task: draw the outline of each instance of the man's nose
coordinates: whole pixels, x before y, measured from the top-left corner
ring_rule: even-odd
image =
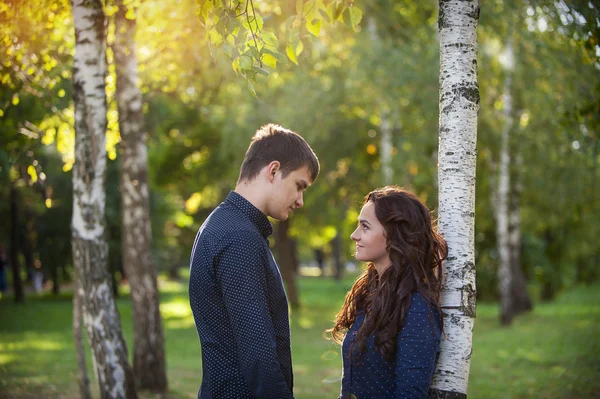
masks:
[[[300,193],[296,201],[296,203],[298,208],[302,207],[304,203],[303,200],[303,192],[300,192]]]

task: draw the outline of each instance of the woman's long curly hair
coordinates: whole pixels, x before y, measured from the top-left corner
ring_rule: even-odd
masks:
[[[442,263],[448,254],[448,248],[445,240],[437,231],[427,207],[412,193],[396,186],[388,186],[368,193],[363,204],[374,203],[376,217],[384,228],[391,265],[379,276],[373,263],[368,264],[366,270],[359,276],[346,296],[343,306],[337,315],[334,327],[327,331],[337,343],[341,343],[345,333],[355,322],[358,310],[366,311],[366,318],[356,335],[351,352],[354,353],[356,347],[363,354],[368,336],[375,335],[375,348],[385,359],[390,360],[395,356],[397,337],[402,328],[411,303],[411,293],[418,292],[432,306],[438,309],[441,316],[440,293],[442,285]]]

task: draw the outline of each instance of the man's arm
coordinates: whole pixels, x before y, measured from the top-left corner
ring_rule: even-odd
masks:
[[[412,304],[406,317],[403,328],[398,336],[396,356],[396,385],[394,398],[427,398],[429,389],[434,371],[439,347],[440,336],[433,309],[430,316],[427,306],[420,295],[414,295]]]
[[[239,364],[245,380],[253,395],[258,398],[294,399],[286,382],[277,359],[275,334],[267,302],[265,266],[269,263],[261,236],[256,232],[247,232],[238,232],[228,238],[229,242],[225,246],[216,259],[216,273],[236,341]]]

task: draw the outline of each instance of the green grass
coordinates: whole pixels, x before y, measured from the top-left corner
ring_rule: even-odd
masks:
[[[537,305],[534,312],[518,318],[510,328],[499,327],[497,304],[479,304],[475,326],[469,390],[469,398],[597,398],[600,386],[600,342],[598,338],[600,317],[600,285],[575,288],[562,294],[554,303]],[[41,397],[69,398],[78,396],[73,339],[71,325],[71,301],[68,294],[57,298],[46,296],[28,296],[26,305],[15,305],[7,296],[0,301],[0,397],[34,398]],[[295,383],[295,396],[299,399],[315,399],[336,398],[339,390],[341,364],[338,345],[323,339],[322,332],[328,328],[352,280],[337,284],[329,279],[303,278],[299,280],[303,307],[291,316]],[[201,360],[199,343],[187,299],[187,282],[161,281],[161,311],[164,317],[170,398],[195,398],[201,377]],[[124,296],[118,302],[126,340],[131,346],[132,336],[130,300]],[[88,370],[93,370],[88,353]],[[93,380],[96,398],[98,393]],[[147,399],[153,395],[143,394]]]

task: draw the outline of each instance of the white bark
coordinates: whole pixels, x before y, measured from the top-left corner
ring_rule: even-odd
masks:
[[[383,185],[389,185],[393,184],[392,154],[393,149],[392,138],[392,130],[393,126],[391,122],[388,114],[382,114],[381,130],[380,153],[380,159],[382,170]]]
[[[117,77],[116,97],[119,115],[119,124],[121,137],[120,152],[121,169],[122,243],[123,265],[130,284],[133,309],[134,339],[134,375],[139,388],[164,393],[167,389],[163,330],[159,307],[159,297],[156,274],[152,256],[150,208],[148,178],[147,134],[145,130],[142,106],[142,95],[139,86],[138,69],[135,44],[136,21],[126,18],[127,10],[122,1],[118,1],[118,10],[115,21],[116,28],[114,49]]]
[[[498,277],[501,308],[501,322],[504,324],[510,324],[513,317],[513,309],[511,292],[512,282],[511,253],[509,239],[509,213],[508,206],[510,187],[510,148],[509,144],[510,138],[510,134],[513,124],[512,94],[513,56],[512,40],[509,40],[505,52],[506,60],[504,92],[503,96],[504,106],[503,112],[504,120],[504,124],[501,135],[500,156],[496,211],[497,233],[497,244],[500,260],[498,271]]]
[[[442,296],[442,305],[444,313],[444,326],[446,338],[442,340],[441,353],[433,379],[430,396],[436,398],[466,398],[472,347],[472,333],[475,316],[474,212],[475,208],[475,188],[477,121],[479,105],[479,92],[477,78],[477,28],[479,16],[478,1],[439,1],[440,54],[440,99],[439,180],[439,229],[449,245],[449,255],[445,265],[445,278]]]
[[[75,124],[76,137],[75,146],[75,163],[73,169],[73,200],[72,241],[74,266],[76,270],[78,291],[75,295],[80,296],[82,315],[87,333],[102,398],[135,398],[136,394],[127,358],[127,350],[121,331],[120,321],[110,284],[110,279],[107,267],[108,246],[105,237],[105,183],[106,161],[105,137],[106,131],[106,99],[104,78],[106,73],[105,52],[105,21],[101,2],[97,0],[73,0],[72,5],[76,39],[73,76],[74,86]],[[78,317],[76,308],[74,316]]]
[[[81,325],[82,319],[82,304],[83,294],[82,290],[79,286],[79,277],[76,275],[75,282],[75,288],[73,292],[73,325],[77,364],[78,374],[78,381],[80,393],[82,399],[91,399],[90,384],[85,359],[85,348]]]
[[[393,184],[392,152],[393,152],[392,133],[394,125],[394,120],[391,116],[392,112],[386,111],[387,105],[382,102],[384,101],[377,101],[381,119],[381,123],[380,127],[381,131],[380,148],[380,161],[382,173],[382,177],[383,185],[389,185]],[[374,48],[378,48],[380,41],[377,31],[377,27],[375,18],[369,17],[367,27],[370,39]]]

